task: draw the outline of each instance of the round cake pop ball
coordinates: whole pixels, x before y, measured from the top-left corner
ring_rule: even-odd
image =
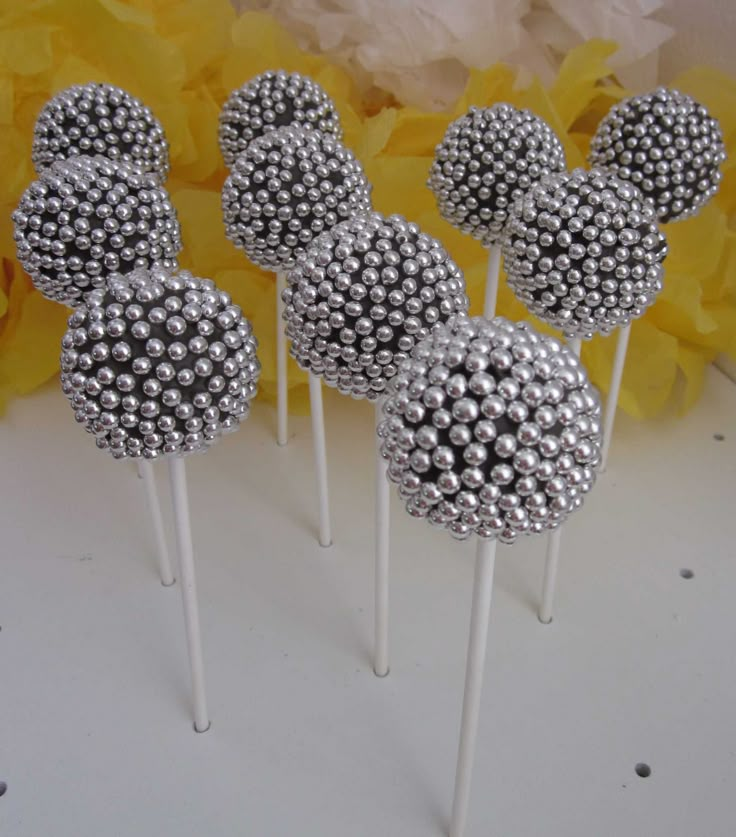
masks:
[[[164,454],[186,454],[205,451],[224,433],[235,430],[248,415],[251,400],[255,397],[260,365],[256,354],[257,344],[250,325],[228,294],[219,290],[211,280],[197,278],[184,270],[174,274],[159,269],[135,271],[127,276],[112,276],[107,291],[97,291],[71,315],[62,343],[61,386],[73,406],[77,421],[96,437],[97,447],[108,450],[115,458],[144,457],[152,459]]]
[[[600,456],[600,402],[576,354],[557,340],[538,333],[528,323],[514,323],[500,317],[489,320],[459,315],[417,345],[391,382],[379,431],[390,480],[397,483],[408,512],[448,531],[459,540],[474,534],[512,544],[519,535],[556,528],[579,506],[594,483]]]
[[[461,231],[479,240],[486,247],[500,243],[510,205],[544,175],[565,169],[565,154],[560,141],[547,123],[527,110],[519,110],[508,104],[500,103],[488,108],[471,107],[467,113],[450,124],[441,143],[437,146],[427,185],[435,195],[441,216]]]
[[[375,211],[357,215],[314,240],[288,276],[289,287],[284,291],[286,334],[292,342],[291,353],[303,369],[323,377],[326,383],[353,397],[378,398],[414,346],[428,335],[433,326],[468,308],[463,274],[438,241],[398,215],[385,217]]]
[[[607,334],[641,316],[654,302],[662,287],[663,261],[667,253],[666,239],[657,226],[655,209],[635,186],[602,169],[577,169],[572,172],[547,176],[514,205],[507,225],[504,255],[509,286],[531,313],[563,332],[568,337],[589,339],[596,333]]]
[[[176,256],[181,249],[180,230],[176,214],[168,195],[156,176],[131,165],[117,163],[103,158],[76,157],[66,161],[57,161],[24,191],[13,217],[18,259],[36,286],[47,298],[71,306],[80,305],[86,292],[105,286],[107,276],[113,272],[127,272],[138,267],[176,267]]]
[[[719,166],[727,159],[720,124],[705,108],[690,97],[676,90],[659,88],[652,93],[626,99],[614,106],[603,120],[592,140],[589,160],[592,165],[608,168],[621,178],[632,182],[655,204],[659,220],[664,223],[681,220],[698,212],[716,193],[722,176]]]
[[[114,161],[133,163],[165,180],[169,170],[169,155],[168,144],[161,124],[141,101],[124,90],[108,84],[89,83],[84,85],[75,85],[59,92],[42,108],[35,125],[32,152],[33,165],[39,174],[57,160],[64,160],[79,155],[91,156],[100,155]]]
[[[320,85],[297,72],[289,73],[283,70],[269,70],[253,78],[240,88],[233,91],[223,106],[219,119],[219,142],[222,155],[226,166],[231,167],[239,155],[244,152],[252,141],[275,129],[291,125],[314,129],[333,135],[338,140],[342,138],[342,131],[334,103]]]
[[[237,160],[223,188],[222,205],[227,237],[246,254],[251,261],[267,270],[276,271],[290,268],[314,237],[357,212],[369,209],[371,188],[360,164],[349,150],[332,135],[290,127],[270,132],[252,143]]]

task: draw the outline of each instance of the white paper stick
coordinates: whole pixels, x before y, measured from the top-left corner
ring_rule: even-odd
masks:
[[[328,481],[325,433],[321,381],[317,376],[309,374],[309,389],[313,443],[319,514],[319,542],[321,546],[328,547],[332,544],[330,520]]]
[[[539,620],[544,624],[551,623],[553,616],[553,607],[557,573],[559,562],[560,544],[562,532],[562,525],[551,533],[548,537],[543,581],[542,596],[538,616]]]
[[[630,333],[630,323],[619,330],[615,352],[613,368],[608,395],[605,407],[603,423],[602,454],[601,470],[605,470],[607,463],[612,437],[618,400],[625,364]]]
[[[149,460],[142,459],[137,462],[139,476],[143,480],[147,503],[151,516],[155,535],[161,583],[165,586],[170,586],[174,584],[175,580],[170,560],[162,514],[156,486],[153,464]]]
[[[286,445],[288,440],[288,391],[287,368],[287,343],[282,316],[284,308],[284,304],[281,295],[286,286],[286,273],[277,271],[276,278],[276,336],[277,358],[277,442],[280,447]]]
[[[539,620],[546,625],[552,622],[554,598],[559,561],[562,526],[560,526],[549,534],[547,544],[541,599],[538,615]],[[572,338],[567,341],[571,350],[579,357],[581,352],[581,338]]]
[[[581,338],[573,338],[566,340],[567,344],[574,354],[579,358],[581,354]]]
[[[495,316],[499,284],[500,268],[502,251],[500,245],[492,245],[489,249],[484,304],[483,316],[487,318],[491,318]]]
[[[376,434],[375,506],[375,604],[374,627],[375,631],[374,672],[378,677],[385,677],[389,672],[388,634],[389,630],[389,540],[390,488],[386,473],[387,466],[380,453],[382,441]],[[381,399],[375,404],[375,422],[377,427],[383,419]]]
[[[497,540],[478,539],[476,558],[468,651],[460,736],[450,831],[450,837],[463,837],[467,820],[474,759],[479,721],[492,593]]]
[[[196,586],[196,580],[184,457],[170,457],[168,461],[170,482],[174,512],[184,616],[191,673],[195,731],[200,732],[208,731],[210,724],[207,708],[199,613]]]

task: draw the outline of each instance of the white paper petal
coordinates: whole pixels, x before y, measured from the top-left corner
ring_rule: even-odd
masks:
[[[556,74],[562,57],[573,47],[593,37],[615,40],[621,47],[611,62],[624,83],[637,89],[655,85],[658,48],[674,33],[671,28],[649,17],[664,5],[665,0],[453,0],[241,0],[233,0],[235,8],[268,11],[307,49],[326,54],[350,71],[363,87],[375,86],[387,90],[403,103],[435,110],[447,108],[460,96],[470,67],[482,69],[502,60],[513,63],[549,82]]]

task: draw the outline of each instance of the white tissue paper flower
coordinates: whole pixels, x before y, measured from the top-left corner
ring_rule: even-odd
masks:
[[[347,69],[367,91],[374,86],[391,92],[401,103],[435,111],[445,109],[457,99],[465,86],[469,68],[483,69],[502,60],[517,65],[549,82],[555,75],[565,53],[578,44],[595,37],[614,40],[621,45],[611,64],[623,82],[636,88],[652,86],[657,82],[657,49],[673,34],[670,27],[649,18],[666,0],[456,0],[450,4],[444,0],[232,0],[237,9],[267,11],[295,36],[300,46],[312,52],[325,54]]]

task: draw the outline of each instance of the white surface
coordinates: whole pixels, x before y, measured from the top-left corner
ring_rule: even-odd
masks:
[[[326,394],[335,544],[325,551],[316,542],[309,419],[293,419],[295,437],[285,449],[273,444],[274,411],[257,406],[246,427],[188,464],[212,729],[202,736],[192,732],[188,672],[178,587],[162,588],[157,576],[154,543],[134,466],[112,461],[75,423],[63,396],[53,388],[14,405],[0,426],[4,547],[0,555],[0,779],[9,786],[0,800],[0,834],[4,837],[241,837],[430,837],[442,834],[449,821],[470,611],[474,544],[460,544],[405,514],[392,494],[392,671],[384,680],[372,674],[373,484],[372,407]],[[546,539],[523,539],[516,547],[499,549],[468,837],[733,837],[736,776],[735,556],[736,386],[712,371],[703,401],[686,419],[641,425],[619,416],[609,469],[566,528],[554,623],[542,627],[536,617]],[[638,761],[652,765],[652,777],[640,779],[633,770]],[[682,567],[695,571],[692,581],[679,577]]]

